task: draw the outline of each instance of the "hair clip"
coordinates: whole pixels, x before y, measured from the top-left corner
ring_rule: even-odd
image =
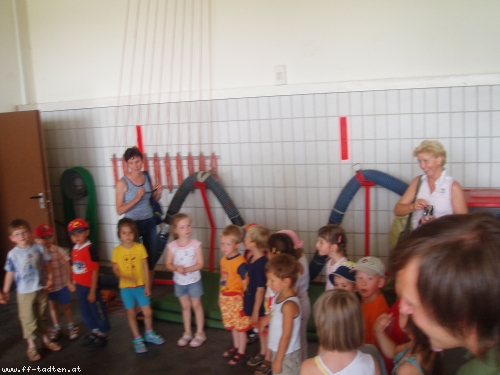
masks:
[[[281,253],[281,252],[274,247],[270,249],[271,253],[277,255]]]
[[[338,238],[338,243],[341,243],[342,239],[342,238],[341,234]]]

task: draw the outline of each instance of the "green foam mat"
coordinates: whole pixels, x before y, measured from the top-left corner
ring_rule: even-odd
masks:
[[[204,309],[206,321],[206,326],[214,328],[224,329],[221,316],[220,309],[218,305],[219,289],[220,274],[201,270],[204,293],[202,297],[202,304]],[[179,299],[172,293],[168,295],[160,298],[155,298],[151,300],[151,305],[154,317],[158,319],[175,322],[182,323],[182,310]],[[324,285],[309,285],[309,296],[311,303],[312,307],[324,290]],[[312,312],[307,325],[308,339],[313,340],[317,340],[316,329]]]

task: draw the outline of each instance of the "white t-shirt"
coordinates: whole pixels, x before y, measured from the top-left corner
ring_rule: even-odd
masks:
[[[186,246],[182,247],[179,246],[176,240],[170,242],[167,246],[168,251],[173,254],[173,265],[177,266],[181,266],[185,268],[193,266],[197,263],[196,253],[198,248],[201,246],[201,242],[193,238]],[[188,285],[196,282],[201,279],[201,274],[200,269],[196,271],[188,272],[184,275],[174,271],[174,275],[173,279],[176,284],[181,285]]]

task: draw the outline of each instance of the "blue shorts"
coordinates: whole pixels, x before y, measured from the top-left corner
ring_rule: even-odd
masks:
[[[49,293],[49,300],[52,301],[56,301],[61,304],[67,304],[71,302],[71,295],[69,290],[66,285],[63,288],[57,291]]]
[[[150,305],[149,298],[145,294],[145,289],[144,285],[139,287],[131,288],[124,288],[120,289],[120,295],[126,309],[131,309],[135,307],[136,303],[141,307]]]
[[[176,283],[175,284],[175,296],[179,298],[182,297],[187,294],[191,298],[197,298],[201,297],[204,293],[203,286],[201,279],[194,283],[186,285],[180,285]]]

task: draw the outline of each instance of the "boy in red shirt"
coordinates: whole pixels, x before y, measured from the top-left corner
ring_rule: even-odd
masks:
[[[81,345],[96,349],[104,347],[107,343],[106,334],[111,328],[107,315],[105,306],[102,301],[100,291],[97,286],[99,267],[97,249],[92,245],[88,239],[90,233],[88,223],[84,220],[79,218],[70,222],[67,227],[71,240],[75,245],[71,251],[73,280],[76,285],[76,289],[80,307],[82,318],[85,324],[92,332],[83,338]]]
[[[365,330],[365,335],[364,344],[376,344],[376,337],[374,331],[374,324],[377,318],[383,313],[388,312],[389,308],[381,290],[385,284],[385,266],[380,259],[372,256],[368,256],[359,260],[354,267],[356,274],[356,287],[358,292],[362,298],[362,303],[361,305],[363,314]]]

